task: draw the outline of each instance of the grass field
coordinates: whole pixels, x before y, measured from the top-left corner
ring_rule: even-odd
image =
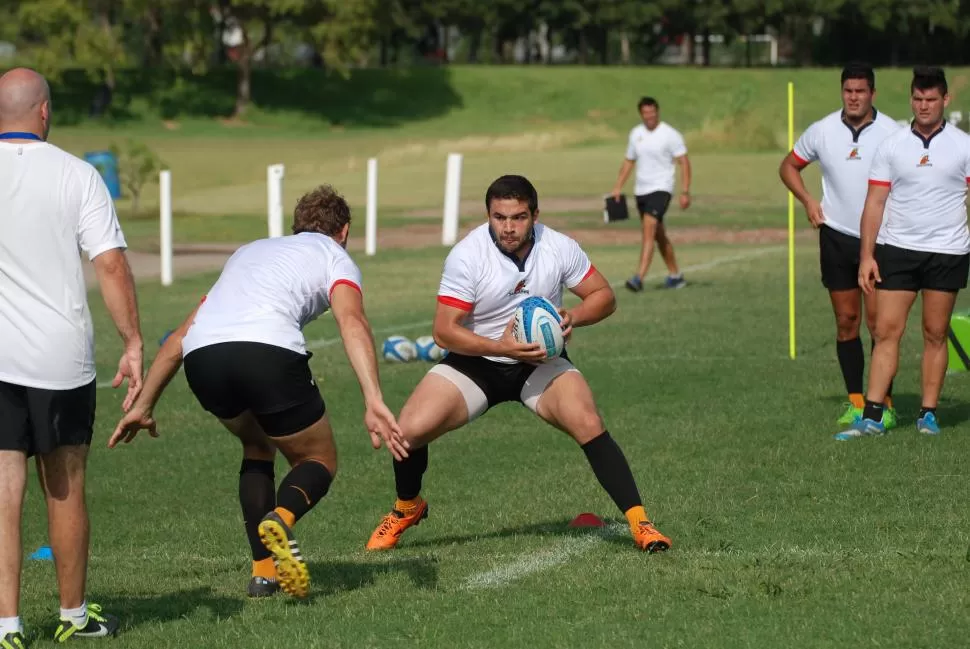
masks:
[[[679,251],[692,286],[677,292],[620,293],[615,316],[575,335],[569,353],[590,381],[610,430],[630,459],[651,516],[675,544],[666,555],[648,556],[635,551],[624,530],[603,535],[572,532],[566,525],[575,514],[592,510],[616,524],[623,519],[598,486],[576,445],[517,406],[504,405],[433,445],[426,488],[432,515],[390,554],[366,555],[362,544],[394,498],[390,460],[385,451],[373,452],[361,426],[362,402],[328,316],[308,328],[314,359],[338,438],[342,469],[329,496],[296,528],[313,577],[310,601],[245,601],[249,557],[236,497],[237,445],[194,401],[180,374],[157,410],[162,436],[111,451],[103,446],[119,412],[120,397],[109,389],[99,391],[99,414],[89,482],[93,535],[89,594],[123,619],[123,636],[113,644],[132,649],[165,646],[244,647],[804,647],[961,646],[970,634],[966,458],[970,450],[966,374],[949,377],[940,411],[944,432],[938,439],[920,437],[913,426],[918,398],[918,319],[911,321],[896,390],[902,426],[886,438],[839,444],[831,438],[844,396],[835,358],[833,326],[812,246],[798,249],[798,359],[787,359],[785,248],[697,245]],[[367,309],[379,339],[394,333],[416,336],[428,331],[444,248],[362,258]],[[149,357],[158,349],[154,339],[178,323],[214,278],[202,275],[166,289],[147,284],[139,289]],[[50,645],[56,602],[52,563],[26,562],[22,613],[38,648]],[[429,365],[381,364],[386,400],[397,410]],[[109,379],[119,348],[98,296],[94,295],[100,379]],[[613,245],[588,249],[596,265],[614,282],[624,279],[637,250]],[[45,542],[43,503],[33,488],[25,515],[27,552]]]

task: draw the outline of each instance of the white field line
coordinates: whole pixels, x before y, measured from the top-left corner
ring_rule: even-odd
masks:
[[[750,251],[741,254],[717,258],[700,264],[684,267],[681,272],[687,273],[705,271],[723,265],[752,259],[788,249],[784,246],[771,246]],[[373,330],[375,334],[394,333],[400,331],[409,331],[431,326],[433,321],[424,320],[419,322],[408,323]],[[314,339],[307,342],[306,347],[311,350],[319,349],[331,346],[342,342],[340,337]],[[97,388],[101,389],[111,387],[111,381],[97,382]],[[624,285],[625,279],[611,283],[614,288]],[[656,272],[647,276],[653,278],[659,276]]]
[[[597,533],[564,539],[550,548],[524,553],[489,570],[475,574],[465,580],[462,588],[473,590],[501,587],[519,579],[566,563],[572,558],[583,554],[600,542],[627,532],[627,527],[614,522]]]

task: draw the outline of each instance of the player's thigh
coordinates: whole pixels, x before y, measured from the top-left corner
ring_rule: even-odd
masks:
[[[922,291],[922,324],[923,334],[925,339],[939,343],[945,342],[948,329],[957,296],[957,291],[927,290]]]
[[[902,290],[891,290],[879,289],[875,292],[878,303],[878,309],[876,315],[876,330],[874,334],[877,339],[898,339],[902,337],[908,316],[917,296],[916,291]]]
[[[83,496],[85,480],[86,466],[90,446],[83,445],[60,446],[49,452],[36,455],[36,464],[39,482],[47,498],[57,500],[65,500],[72,496]]]
[[[398,418],[398,423],[407,440],[415,447],[423,446],[449,431],[459,428],[484,412],[488,406],[485,394],[471,378],[456,368],[442,362],[433,367],[421,380],[405,403]]]
[[[545,421],[567,433],[579,443],[584,444],[602,433],[605,427],[596,407],[592,392],[584,376],[566,359],[559,358],[540,365],[530,376],[523,389],[522,402]]]
[[[39,477],[48,498],[64,499],[70,496],[83,493],[84,477],[89,448],[92,439],[96,405],[96,386],[93,380],[89,383],[73,389],[61,390],[27,389],[27,398],[31,435],[31,451],[36,454]]]
[[[228,431],[239,439],[244,448],[244,456],[251,459],[273,460],[275,456],[275,447],[270,440],[251,411],[246,410],[234,418],[220,418],[219,420]]]

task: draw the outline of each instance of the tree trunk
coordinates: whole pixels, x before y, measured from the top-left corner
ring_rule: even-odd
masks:
[[[702,37],[703,38],[702,45],[702,64],[705,68],[711,65],[711,52],[710,33],[709,29],[705,28]]]
[[[162,64],[163,48],[162,34],[161,32],[162,24],[161,9],[157,6],[151,6],[146,13],[146,19],[148,35],[147,40],[147,45],[145,53],[145,63],[147,67],[155,67]]]
[[[621,59],[621,63],[624,65],[629,65],[631,60],[630,53],[630,44],[629,35],[626,31],[622,31],[620,35]]]
[[[607,66],[609,63],[609,32],[607,28],[601,28],[600,48],[601,49],[600,56],[600,61],[603,66]]]
[[[685,35],[686,43],[685,41],[686,53],[686,65],[694,65],[696,60],[695,39],[695,34],[691,32]]]
[[[585,28],[580,28],[578,35],[579,46],[578,49],[579,65],[586,65],[588,60],[588,47],[587,36]]]
[[[745,35],[745,63],[746,67],[752,67],[752,39],[750,34]]]
[[[233,117],[240,118],[244,115],[250,104],[251,100],[251,88],[252,54],[250,41],[248,31],[245,26],[240,25],[243,41],[239,48],[237,94],[236,103]]]
[[[445,25],[442,29],[441,47],[442,51],[442,58],[441,63],[445,64],[449,63],[450,31],[450,25]]]

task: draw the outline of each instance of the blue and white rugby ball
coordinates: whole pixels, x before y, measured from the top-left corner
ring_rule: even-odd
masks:
[[[561,355],[564,349],[565,343],[562,333],[561,318],[555,306],[547,298],[532,296],[520,303],[515,312],[512,334],[515,339],[522,343],[538,343],[540,347],[546,354],[546,360],[552,359]]]
[[[417,356],[417,349],[414,343],[409,339],[403,336],[392,336],[383,341],[382,351],[383,357],[386,361],[399,363],[413,361]]]
[[[415,341],[418,358],[424,361],[434,362],[442,359],[448,353],[435,343],[433,336],[420,336]]]

